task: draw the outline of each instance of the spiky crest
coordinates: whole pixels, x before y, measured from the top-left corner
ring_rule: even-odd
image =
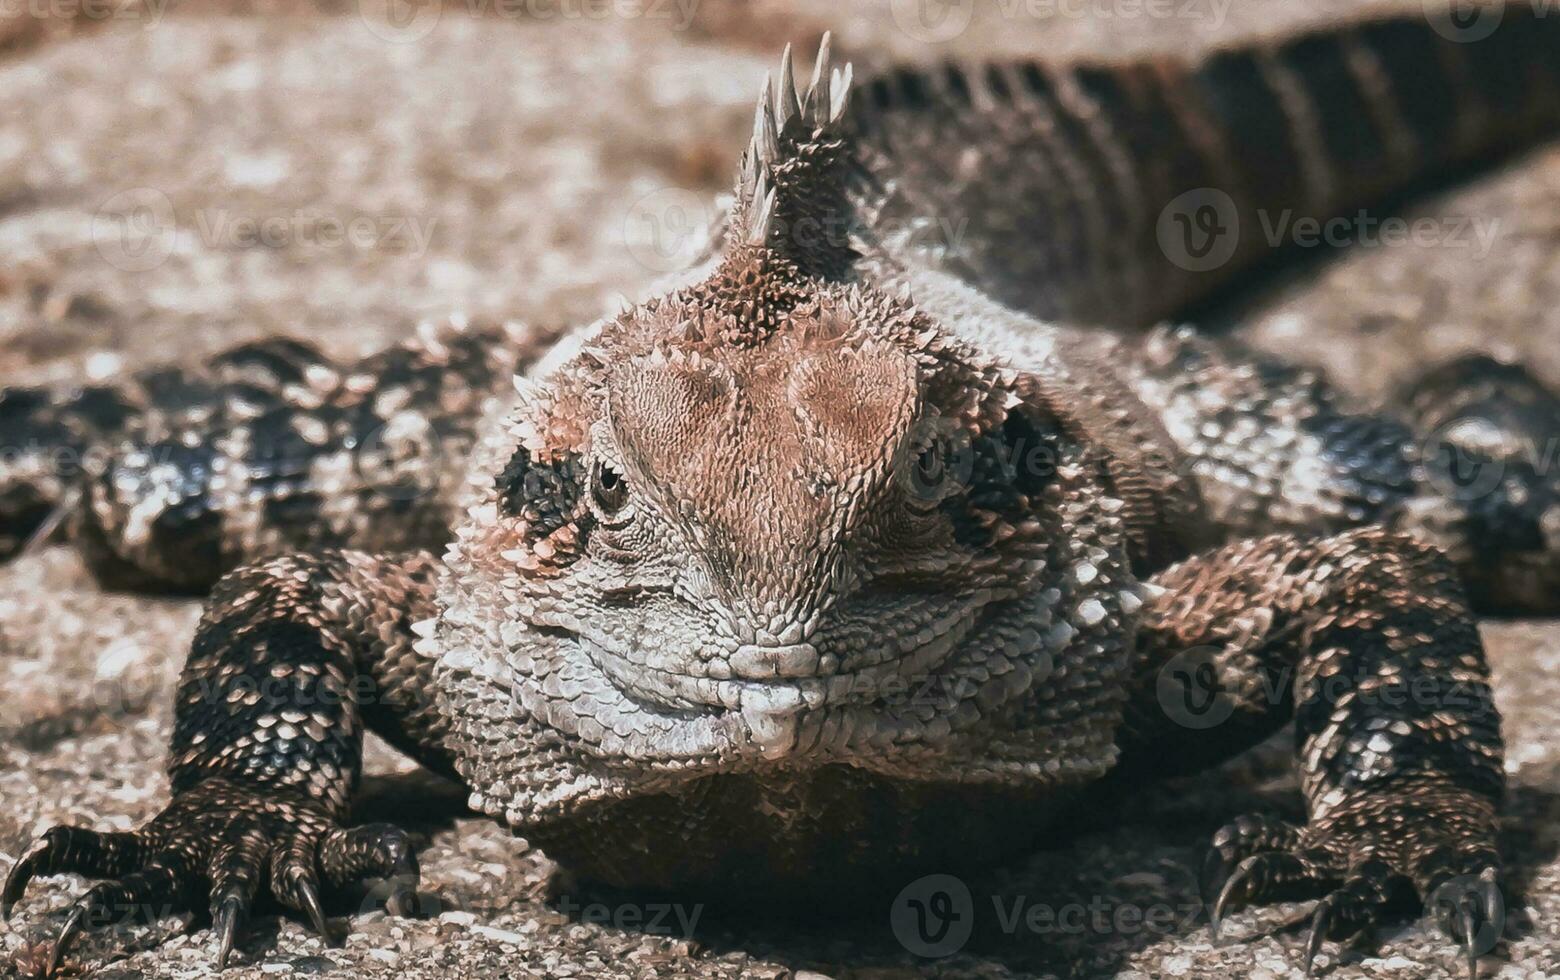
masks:
[[[778,252],[805,274],[831,279],[839,278],[852,261],[850,209],[845,184],[851,167],[848,143],[843,124],[852,78],[851,66],[835,67],[831,61],[829,34],[824,34],[807,89],[798,91],[793,74],[791,46],[784,49],[777,86],[772,74],[765,77],[755,111],[752,138],[744,154],[735,197],[727,254],[744,250],[740,246],[767,248]]]

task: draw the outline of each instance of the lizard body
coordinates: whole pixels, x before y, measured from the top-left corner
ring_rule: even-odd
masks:
[[[145,903],[210,904],[222,961],[261,886],[324,927],[318,888],[373,875],[393,878],[392,911],[408,907],[417,865],[406,835],[386,823],[345,828],[367,727],[467,787],[472,802],[587,876],[630,887],[730,887],[754,873],[804,889],[1024,851],[1087,786],[1163,765],[1166,744],[1185,770],[1233,755],[1293,720],[1308,823],[1239,819],[1216,837],[1207,869],[1213,915],[1284,893],[1321,896],[1310,945],[1356,934],[1404,891],[1448,905],[1444,925],[1473,961],[1501,868],[1493,841],[1503,780],[1500,729],[1470,604],[1552,610],[1560,560],[1560,492],[1497,439],[1429,438],[1474,418],[1501,437],[1555,424],[1555,397],[1519,369],[1473,360],[1443,371],[1406,400],[1402,418],[1354,413],[1319,379],[1177,328],[1116,336],[1183,308],[1265,258],[1265,243],[1247,234],[1216,268],[1175,261],[1152,219],[1185,194],[1208,191],[1248,229],[1273,208],[1326,216],[1476,156],[1552,132],[1560,120],[1560,22],[1519,5],[1486,41],[1455,43],[1428,20],[1383,20],[1217,52],[1198,62],[1112,66],[955,66],[852,82],[822,51],[811,84],[795,86],[789,56],[761,99],[731,207],[706,260],[645,303],[558,340],[508,324],[430,334],[365,364],[341,368],[294,342],[248,348],[198,372],[66,395],[7,391],[0,422],[44,446],[116,445],[72,488],[17,463],[0,497],[17,543],[60,509],[96,571],[109,583],[212,592],[179,689],[169,808],[135,833],[50,830],[16,863],[0,896],[8,912],[32,876],[70,870],[105,878],[74,906],[53,959],[86,924]],[[1203,731],[1166,711],[1161,680],[1188,653],[1200,655],[1231,716]],[[1470,495],[1450,477],[1466,454],[1499,478]],[[927,218],[968,217],[960,234],[926,236]]]

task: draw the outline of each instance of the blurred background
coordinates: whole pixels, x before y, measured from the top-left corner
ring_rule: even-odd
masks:
[[[1211,43],[1386,9],[1418,10],[1426,0],[888,0],[866,4],[716,0],[81,0],[0,0],[0,377],[40,380],[109,375],[131,362],[200,355],[254,335],[294,330],[348,353],[367,350],[452,311],[567,322],[592,318],[676,263],[717,192],[730,186],[760,79],[787,40],[807,59],[825,28],[860,71],[887,60],[1016,54],[1062,59],[1186,54]],[[1361,338],[1438,360],[1470,342],[1525,348],[1553,307],[1525,295],[1553,268],[1560,172],[1538,160],[1518,178],[1445,206],[1500,218],[1496,247],[1486,256],[1455,248],[1380,250],[1331,273],[1339,288],[1239,313],[1254,338],[1312,359]],[[1332,366],[1344,383],[1374,393],[1402,372],[1340,355]],[[1541,369],[1560,373],[1560,344],[1535,343]]]
[[[194,359],[242,340],[281,333],[312,337],[342,357],[367,352],[455,312],[560,324],[591,319],[641,292],[693,248],[716,194],[730,186],[760,81],[789,40],[806,64],[825,28],[860,73],[884,61],[1010,55],[1103,60],[1191,54],[1206,45],[1391,9],[1417,11],[1436,0],[887,0],[870,3],[663,0],[0,0],[0,384],[103,379],[152,363]],[[354,915],[346,948],[330,951],[289,920],[247,939],[232,978],[296,971],[337,976],[948,976],[1295,977],[1299,937],[1284,907],[1244,919],[1235,944],[1214,948],[1204,927],[1179,915],[1171,927],[977,938],[962,954],[929,964],[899,946],[879,916],[829,935],[793,933],[778,921],[687,939],[589,922],[544,900],[558,887],[551,864],[496,827],[432,808],[422,866],[445,913],[414,924]],[[1321,366],[1367,404],[1425,365],[1474,349],[1522,359],[1560,386],[1560,145],[1551,144],[1416,201],[1405,213],[1467,223],[1487,238],[1312,253],[1211,312],[1209,325],[1288,358]],[[163,799],[169,693],[198,610],[194,603],[99,594],[66,549],[51,549],[0,570],[0,866],[33,834],[57,821],[129,829]],[[1151,797],[1121,824],[979,882],[979,894],[1179,911],[1195,901],[1192,871],[1207,835],[1232,813],[1293,804],[1292,783],[1260,755],[1228,773]],[[1512,941],[1489,966],[1500,977],[1560,976],[1560,720],[1560,628],[1521,621],[1486,627],[1512,743]],[[151,952],[123,939],[80,947],[104,977],[200,976],[212,958],[204,932]],[[1411,922],[1377,954],[1356,954],[1333,976],[1435,977],[1451,952]],[[0,941],[0,975],[17,971],[76,881],[39,886]],[[407,766],[381,747],[371,752],[371,790],[395,795]]]

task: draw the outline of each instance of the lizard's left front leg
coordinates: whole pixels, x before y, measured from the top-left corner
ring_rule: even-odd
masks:
[[[1502,743],[1481,642],[1452,564],[1434,548],[1410,536],[1368,528],[1315,540],[1280,534],[1232,545],[1173,566],[1154,579],[1163,589],[1144,608],[1133,702],[1127,714],[1123,765],[1131,767],[1135,748],[1164,763],[1163,745],[1174,738],[1178,763],[1208,763],[1249,746],[1293,716],[1300,778],[1309,816],[1304,827],[1256,816],[1239,819],[1216,834],[1204,873],[1215,929],[1224,913],[1262,899],[1320,897],[1307,950],[1308,970],[1326,938],[1351,938],[1373,925],[1385,909],[1413,898],[1436,905],[1443,928],[1464,948],[1472,977],[1500,913],[1497,807],[1503,793]]]
[[[447,724],[431,696],[431,661],[413,652],[414,624],[434,616],[439,561],[428,553],[385,555],[335,550],[275,557],[241,567],[220,580],[207,605],[180,680],[169,767],[173,797],[162,811],[133,832],[99,832],[83,827],[57,826],[42,835],[11,867],[0,890],[0,918],[7,917],[34,877],[71,872],[104,879],[74,902],[50,954],[49,975],[60,964],[67,948],[84,929],[137,914],[161,915],[208,905],[218,944],[217,966],[224,965],[255,897],[267,888],[284,906],[306,913],[319,933],[329,935],[318,889],[377,876],[391,881],[390,910],[410,909],[419,875],[409,836],[390,824],[347,825],[361,767],[363,732],[369,729],[436,771],[454,775],[444,741]]]

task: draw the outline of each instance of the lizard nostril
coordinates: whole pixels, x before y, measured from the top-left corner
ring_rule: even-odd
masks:
[[[811,644],[799,643],[783,645],[743,644],[730,657],[730,665],[733,676],[744,679],[759,680],[813,676],[817,673],[820,659],[817,649]]]

